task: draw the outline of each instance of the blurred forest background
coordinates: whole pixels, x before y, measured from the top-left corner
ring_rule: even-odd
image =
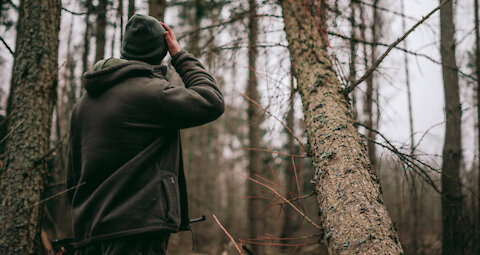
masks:
[[[53,19],[43,20],[43,27],[54,26],[59,21],[58,56],[51,54],[58,67],[35,69],[46,73],[42,79],[56,80],[49,105],[52,115],[42,117],[52,129],[33,129],[28,138],[37,139],[36,132],[49,131],[48,151],[34,151],[32,158],[45,160],[46,166],[37,196],[22,203],[40,217],[32,232],[41,234],[37,247],[48,248],[47,240],[71,237],[70,213],[64,187],[66,148],[70,112],[77,99],[84,93],[81,82],[82,74],[91,68],[96,60],[119,56],[124,25],[133,13],[150,14],[172,27],[182,47],[200,59],[217,80],[226,100],[226,112],[220,119],[210,124],[181,131],[191,217],[206,216],[206,221],[193,224],[196,252],[192,251],[192,235],[188,231],[173,235],[169,244],[169,254],[238,254],[232,241],[220,227],[220,223],[236,242],[244,247],[244,254],[329,254],[323,240],[329,238],[312,221],[320,224],[321,220],[315,189],[317,171],[310,157],[316,149],[307,141],[305,116],[297,78],[292,71],[292,50],[289,46],[282,9],[288,2],[303,3],[323,39],[340,84],[344,89],[357,82],[348,95],[356,123],[367,148],[371,169],[379,178],[384,201],[405,254],[441,254],[463,254],[480,254],[479,97],[479,64],[478,0],[448,1],[442,10],[450,7],[451,14],[436,12],[400,43],[394,46],[379,67],[374,65],[392,43],[443,1],[399,0],[318,0],[314,1],[234,0],[61,0],[22,1],[18,0],[0,0],[0,106],[3,117],[0,145],[4,163],[1,169],[0,190],[5,195],[10,176],[4,168],[16,160],[8,156],[8,148],[29,148],[30,144],[14,135],[29,126],[28,116],[37,114],[30,104],[21,102],[32,95],[20,93],[19,78],[26,75],[17,72],[15,65],[20,65],[19,41],[34,30],[20,31],[18,21],[35,14],[34,6],[51,10]],[[169,65],[169,81],[180,86],[183,82]],[[441,217],[449,210],[455,210],[454,222],[449,224]],[[17,118],[11,113],[12,109],[21,109],[33,111]],[[3,195],[0,211],[12,204]],[[447,243],[454,246],[454,253],[445,253]],[[30,50],[43,50],[32,44]],[[0,217],[4,223],[11,218]],[[361,78],[369,69],[371,74]],[[450,48],[450,55],[442,50]],[[29,188],[17,185],[20,190]]]

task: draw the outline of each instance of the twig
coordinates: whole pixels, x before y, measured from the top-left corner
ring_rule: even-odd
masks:
[[[433,58],[426,54],[415,52],[399,46],[394,46],[393,48],[404,52],[417,57],[422,57],[434,63],[445,67],[451,70],[453,70],[457,72],[461,75],[473,81],[475,81],[478,79],[471,75],[466,73],[462,71],[457,67],[448,66],[440,61]],[[339,38],[347,40],[368,45],[378,46],[389,47],[390,45],[385,43],[379,42],[375,43],[364,40],[357,38],[352,38],[348,36],[340,34],[335,32],[329,31],[328,34]]]
[[[399,16],[412,20],[417,20],[415,17],[406,15],[400,12],[395,11],[382,7],[369,3],[364,2],[359,0],[356,0],[354,1],[363,5],[371,7],[382,11],[392,13]]]
[[[396,46],[401,42],[412,32],[432,15],[437,11],[450,0],[443,0],[440,4],[423,18],[419,21],[402,36],[389,46],[388,48],[372,66],[366,73],[352,84],[344,89],[344,94],[348,95],[348,94],[352,91],[376,69],[383,60],[395,46]]]
[[[72,11],[64,7],[62,7],[62,10],[67,12],[73,15],[78,15],[80,16],[88,14],[85,12],[78,12]]]
[[[232,237],[223,226],[219,221],[215,215],[213,213],[213,217],[217,223],[220,227],[230,239],[236,248],[239,253],[239,254],[243,255],[242,249],[240,248]]]
[[[7,49],[12,55],[13,56],[15,55],[11,48],[9,46],[0,35],[0,39],[4,45]]]
[[[289,154],[281,152],[266,149],[256,148],[244,148],[244,150],[251,151],[249,150],[257,151],[273,153],[284,156],[289,157],[306,158],[309,156],[307,155],[301,155]]]
[[[61,195],[68,192],[69,191],[77,188],[85,184],[87,182],[83,182],[75,186],[71,187],[53,195],[46,198],[35,203],[34,204],[27,207],[24,209],[28,209],[39,205],[40,204],[52,199]]]
[[[291,136],[295,138],[299,144],[304,150],[304,151],[308,151],[305,146],[300,140],[293,132],[284,122],[274,115],[269,111],[263,107],[257,102],[249,97],[243,93],[233,88],[233,90],[240,94],[248,100],[250,101],[263,110],[263,111],[277,120],[281,123],[281,125],[285,127]]]
[[[0,139],[0,144],[4,142],[19,126],[26,120],[24,119],[23,119],[7,134],[1,141]]]
[[[295,206],[286,198],[280,194],[274,189],[267,185],[261,182],[250,177],[244,175],[240,173],[237,173],[252,181],[268,189],[281,198],[287,203],[291,206],[299,213],[308,221],[315,227],[319,229],[323,229],[320,226],[313,221],[307,216],[302,212]]]

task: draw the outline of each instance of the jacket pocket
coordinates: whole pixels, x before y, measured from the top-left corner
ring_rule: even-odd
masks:
[[[178,224],[180,219],[179,214],[179,207],[178,184],[177,179],[173,176],[165,176],[162,178],[162,182],[165,196],[166,212],[167,219],[166,220],[175,224]]]

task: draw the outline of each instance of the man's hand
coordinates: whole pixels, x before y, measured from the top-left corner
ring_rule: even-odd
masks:
[[[180,51],[180,47],[176,38],[172,30],[169,26],[162,22],[160,22],[163,27],[164,27],[166,31],[164,35],[169,49],[170,54],[172,57],[177,53]]]

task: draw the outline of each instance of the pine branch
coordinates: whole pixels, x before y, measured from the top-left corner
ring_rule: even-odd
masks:
[[[344,89],[343,93],[347,95],[351,92],[363,81],[377,69],[379,65],[385,58],[395,46],[396,46],[401,42],[412,32],[420,25],[433,15],[436,11],[440,10],[442,6],[446,4],[446,3],[451,0],[443,0],[440,4],[423,18],[419,21],[402,36],[389,46],[388,48],[373,65],[362,77],[357,80],[352,84]]]

